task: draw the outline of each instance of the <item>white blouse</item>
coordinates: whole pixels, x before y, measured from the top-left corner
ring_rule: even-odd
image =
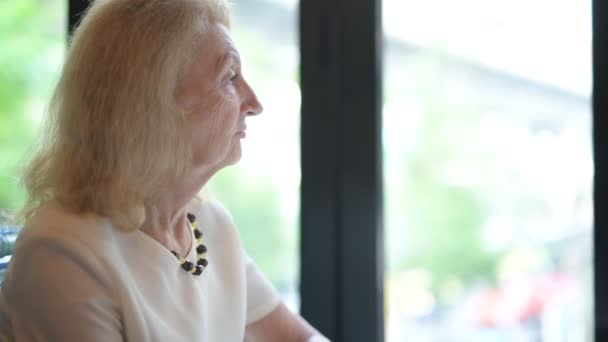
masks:
[[[19,235],[14,253],[2,284],[0,296],[0,341],[199,341],[220,342],[243,341],[245,326],[269,314],[280,302],[279,295],[243,251],[235,225],[230,215],[220,203],[211,199],[195,199],[190,205],[190,212],[195,214],[205,242],[209,264],[201,276],[195,276],[184,271],[170,251],[140,231],[126,233],[114,228],[107,219],[92,215],[73,215],[54,203],[47,204],[28,222]],[[196,260],[195,239],[187,260]]]

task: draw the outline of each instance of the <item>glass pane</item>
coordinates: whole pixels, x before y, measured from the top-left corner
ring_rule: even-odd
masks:
[[[24,192],[19,183],[20,163],[35,134],[54,84],[58,77],[65,52],[67,17],[67,0],[12,0],[0,2],[0,67],[0,271],[6,266],[5,255],[11,252],[9,247],[14,239],[14,228],[9,216],[23,204]]]
[[[592,341],[592,266],[591,262],[592,208],[592,174],[590,93],[591,81],[591,1],[572,0],[493,1],[385,0],[383,16],[386,44],[384,125],[387,243],[386,304],[386,341]]]
[[[296,312],[300,306],[297,286],[299,282],[298,229],[300,170],[299,133],[300,90],[297,77],[299,61],[297,11],[297,0],[233,0],[232,34],[243,60],[243,74],[257,94],[265,110],[260,116],[247,118],[247,138],[242,141],[243,155],[239,163],[221,171],[212,179],[208,187],[209,191],[223,203],[233,215],[248,253],[279,290],[288,306]]]

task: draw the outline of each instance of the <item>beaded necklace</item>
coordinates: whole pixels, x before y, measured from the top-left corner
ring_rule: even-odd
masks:
[[[207,248],[203,243],[202,236],[202,232],[198,228],[195,215],[188,213],[187,217],[194,234],[194,236],[197,240],[198,246],[196,247],[196,251],[198,255],[198,260],[195,266],[193,262],[192,262],[180,256],[174,251],[170,251],[178,260],[182,268],[187,272],[191,273],[196,276],[202,275],[203,270],[207,267],[208,263],[206,258]]]

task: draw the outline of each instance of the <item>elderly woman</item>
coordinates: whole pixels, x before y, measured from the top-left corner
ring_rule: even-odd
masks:
[[[229,12],[223,0],[99,0],[92,5],[73,36],[64,68],[50,106],[45,134],[24,175],[28,198],[23,214],[25,224],[1,289],[0,303],[0,335],[2,340],[35,341],[290,341],[325,340],[299,316],[290,312],[281,302],[279,296],[242,249],[235,225],[226,209],[208,196],[197,195],[216,172],[240,159],[247,117],[260,114],[263,108],[242,74],[239,54],[229,34]]]

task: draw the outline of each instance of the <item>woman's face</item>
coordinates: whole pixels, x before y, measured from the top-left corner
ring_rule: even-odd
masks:
[[[230,36],[227,29],[221,24],[214,24],[195,50],[190,70],[185,76],[176,94],[176,103],[188,113],[186,128],[186,133],[192,144],[194,168],[214,172],[225,166],[233,164],[240,160],[241,154],[241,139],[245,138],[246,123],[245,118],[250,115],[256,115],[262,112],[262,107],[253,91],[245,80],[241,72],[240,57]]]

